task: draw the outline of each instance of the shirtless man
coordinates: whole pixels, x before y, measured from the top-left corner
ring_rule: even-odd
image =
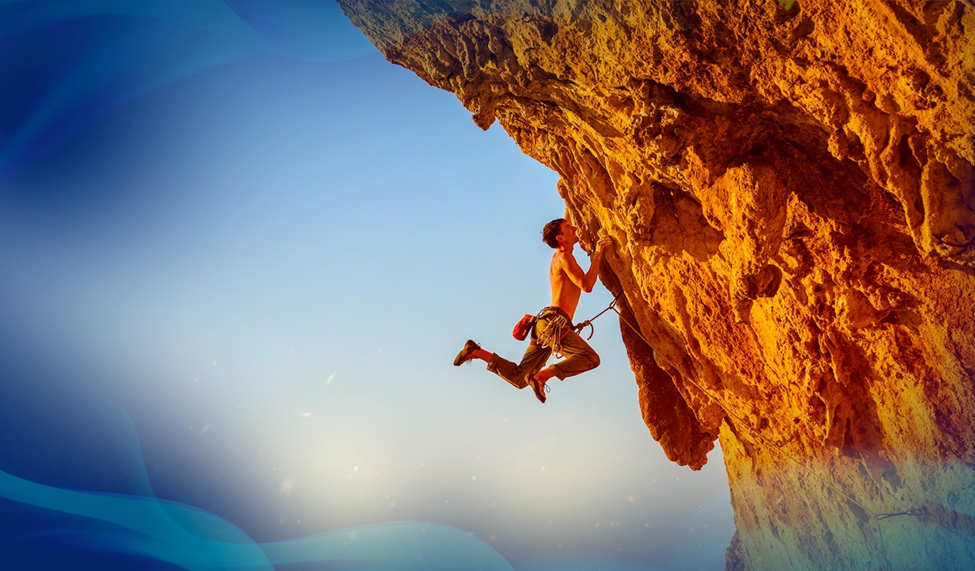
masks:
[[[549,274],[552,292],[552,304],[542,310],[531,333],[531,341],[521,361],[517,365],[483,349],[472,340],[468,340],[454,361],[455,367],[478,358],[487,362],[487,369],[495,373],[520,390],[530,385],[535,395],[543,404],[546,400],[545,385],[553,376],[562,380],[597,367],[600,361],[594,350],[573,330],[571,321],[578,304],[582,291],[591,292],[597,279],[598,269],[605,248],[612,243],[608,236],[599,239],[588,271],[584,272],[574,258],[573,249],[578,240],[575,227],[562,218],[547,223],[543,230],[543,241],[556,250],[551,261]],[[564,356],[564,360],[546,367],[546,362],[553,351]]]

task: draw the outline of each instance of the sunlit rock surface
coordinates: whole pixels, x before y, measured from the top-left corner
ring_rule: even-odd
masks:
[[[528,154],[562,175],[558,188],[588,250],[601,227],[615,240],[600,274],[608,288],[623,293],[623,315],[640,333],[622,325],[647,427],[671,460],[698,470],[720,438],[738,530],[728,550],[728,569],[975,569],[975,277],[975,12],[968,0],[746,1],[643,0],[501,1],[339,0],[346,13],[393,62],[412,70],[432,85],[455,92],[482,129],[497,121]]]

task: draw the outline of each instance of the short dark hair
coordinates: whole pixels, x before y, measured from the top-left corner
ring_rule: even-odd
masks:
[[[557,238],[561,233],[561,226],[565,219],[560,218],[551,221],[544,226],[542,233],[542,240],[553,249],[557,249],[559,245]]]

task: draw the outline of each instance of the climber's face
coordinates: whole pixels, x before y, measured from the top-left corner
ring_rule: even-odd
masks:
[[[560,243],[564,246],[570,246],[578,242],[578,239],[576,233],[576,228],[567,221],[563,221],[561,224],[561,231],[559,237]]]

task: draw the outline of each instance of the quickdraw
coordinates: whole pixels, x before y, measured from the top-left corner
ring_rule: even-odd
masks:
[[[590,329],[590,333],[586,339],[587,341],[591,339],[594,333],[594,329],[592,325],[593,321],[608,311],[613,310],[615,311],[616,306],[622,293],[614,297],[614,298],[608,307],[593,317],[578,324],[573,327],[574,332],[581,332],[587,325]]]

